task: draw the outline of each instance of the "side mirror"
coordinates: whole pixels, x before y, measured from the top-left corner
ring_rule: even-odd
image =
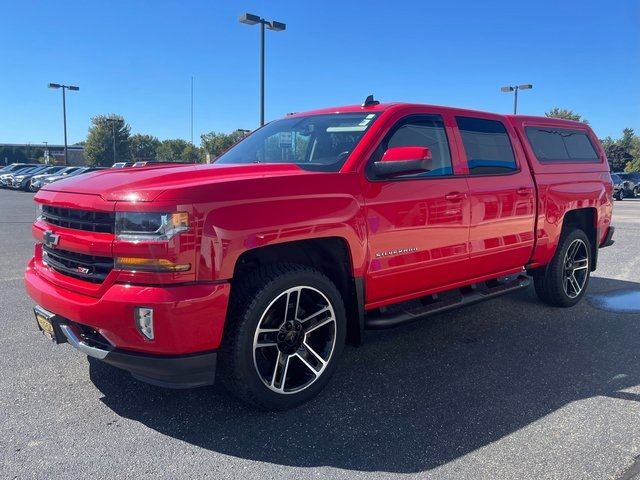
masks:
[[[384,177],[400,174],[406,174],[426,172],[432,170],[432,155],[431,150],[427,147],[405,146],[403,147],[393,147],[386,150],[379,162],[374,162],[374,171],[377,176]]]

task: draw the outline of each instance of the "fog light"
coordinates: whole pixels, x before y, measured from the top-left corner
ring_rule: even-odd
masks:
[[[135,320],[136,326],[142,335],[144,335],[147,339],[152,340],[154,339],[153,314],[153,308],[136,307],[135,312]]]

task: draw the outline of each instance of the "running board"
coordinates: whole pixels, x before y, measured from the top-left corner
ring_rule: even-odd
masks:
[[[519,275],[514,278],[513,276],[502,279],[495,279],[485,282],[468,286],[455,290],[425,297],[412,301],[377,309],[365,315],[365,329],[376,330],[391,328],[423,318],[443,312],[471,304],[528,287],[531,279],[524,275]]]

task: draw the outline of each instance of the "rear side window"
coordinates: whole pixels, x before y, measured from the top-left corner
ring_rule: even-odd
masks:
[[[486,175],[510,173],[516,171],[517,167],[511,143],[507,132],[502,122],[492,120],[468,117],[455,117],[461,135],[466,155],[470,175]]]
[[[560,129],[552,127],[526,127],[525,130],[527,137],[537,159],[541,162],[599,162],[599,156],[585,131],[580,130]]]

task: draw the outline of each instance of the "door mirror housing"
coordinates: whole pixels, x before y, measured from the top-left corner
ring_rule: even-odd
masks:
[[[400,174],[407,174],[427,172],[432,169],[432,155],[431,150],[427,147],[407,146],[401,147],[393,147],[386,150],[383,155],[380,161],[374,163],[374,172],[379,177],[387,177]]]

